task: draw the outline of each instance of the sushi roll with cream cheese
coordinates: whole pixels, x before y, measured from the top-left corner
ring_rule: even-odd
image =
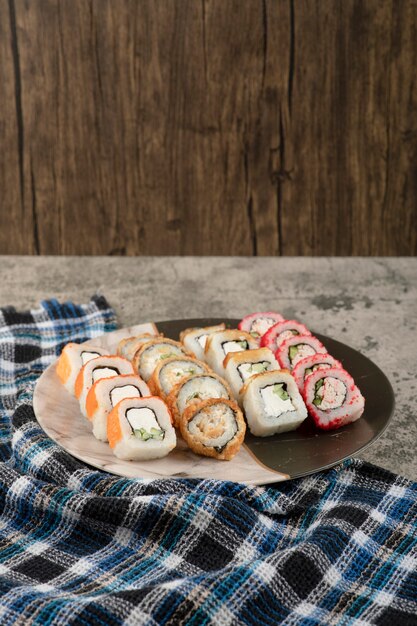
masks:
[[[280,369],[279,365],[273,353],[267,348],[261,348],[253,350],[248,350],[241,352],[233,353],[229,353],[226,357],[224,361],[225,374],[224,375],[229,384],[236,399],[240,399],[240,390],[247,381],[251,377],[262,372]]]
[[[152,335],[149,333],[144,333],[137,336],[125,338],[120,341],[117,348],[117,354],[129,360],[132,360],[137,350],[145,343],[153,339],[159,338],[163,335]]]
[[[307,409],[293,377],[288,370],[277,370],[259,374],[251,378],[245,385],[241,392],[245,414],[250,431],[253,435],[263,437],[294,430],[307,418]]]
[[[337,367],[343,369],[342,364],[329,354],[317,353],[300,360],[291,372],[296,381],[298,387],[302,394],[304,387],[306,378],[314,371],[318,369],[324,369],[332,367]]]
[[[293,320],[285,320],[274,325],[261,337],[260,344],[263,347],[267,347],[276,353],[277,348],[287,339],[292,337],[294,335],[298,335],[311,336],[311,333],[305,325]]]
[[[100,356],[109,354],[108,350],[103,348],[86,344],[68,343],[63,349],[57,363],[56,372],[58,377],[69,393],[75,396],[75,385],[76,379],[82,367],[91,360]]]
[[[257,349],[257,342],[248,332],[234,329],[216,332],[210,335],[207,341],[205,351],[205,360],[218,375],[224,376],[224,360],[227,355],[232,352],[240,352],[246,350]]]
[[[190,356],[179,342],[165,338],[157,338],[144,343],[137,351],[134,356],[132,362],[135,369],[146,382],[150,379],[158,362],[167,359],[174,357],[179,357]]]
[[[80,403],[80,409],[82,414],[87,418],[86,403],[87,395],[94,383],[103,378],[107,378],[127,374],[135,374],[132,364],[124,358],[116,356],[101,356],[93,359],[83,366],[77,377],[75,385],[75,394]]]
[[[241,320],[238,325],[238,329],[249,332],[255,339],[259,340],[267,331],[271,327],[278,322],[284,321],[284,317],[278,313],[274,312],[259,312],[248,315]]]
[[[227,326],[223,323],[215,326],[186,329],[180,333],[180,339],[186,349],[196,357],[197,359],[204,360],[204,353],[207,340],[210,335],[215,332],[225,330]]]
[[[365,401],[360,391],[349,374],[344,370],[337,367],[333,367],[325,369],[319,369],[313,372],[306,378],[303,395],[309,412],[318,428],[326,430],[333,430],[359,419],[363,413]]]
[[[91,421],[94,436],[101,441],[107,441],[107,419],[109,414],[116,404],[126,398],[141,397],[151,395],[148,385],[136,374],[129,374],[116,376],[109,378],[102,378],[93,384],[87,395],[86,402],[86,408],[87,418]]]
[[[176,384],[183,379],[191,376],[209,371],[207,364],[190,357],[175,357],[167,359],[161,360],[157,363],[155,370],[148,382],[152,394],[165,398]]]
[[[317,353],[327,353],[326,349],[320,341],[315,336],[295,335],[290,338],[285,340],[277,349],[275,355],[277,360],[282,368],[292,370],[301,359],[311,356]]]
[[[170,412],[163,400],[158,397],[151,396],[140,398],[128,398],[120,401],[109,414],[107,422],[107,437],[111,448],[116,457],[125,460],[141,461],[160,458],[165,456],[176,446],[176,434],[171,422]]]
[[[238,452],[243,441],[246,429],[246,425],[241,411],[235,402],[225,399],[209,399],[199,404],[189,406],[182,415],[180,421],[181,434],[192,451],[198,454],[223,460],[230,460]]]

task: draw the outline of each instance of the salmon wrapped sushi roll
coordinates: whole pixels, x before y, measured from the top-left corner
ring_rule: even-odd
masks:
[[[151,396],[140,398],[128,398],[120,401],[109,414],[107,422],[107,437],[111,448],[116,457],[120,459],[134,461],[156,459],[166,456],[176,445],[176,434],[171,422],[171,417],[167,406],[161,398]]]
[[[280,345],[275,353],[276,358],[282,368],[285,369],[292,370],[300,360],[318,353],[324,354],[328,352],[321,342],[315,336],[295,335],[286,340]]]
[[[125,338],[120,341],[117,348],[117,354],[120,356],[129,360],[132,360],[137,350],[145,343],[151,340],[162,337],[162,335],[152,335],[149,333],[144,333],[137,336]]]
[[[343,369],[335,367],[324,369],[319,369],[313,372],[306,378],[303,395],[309,412],[316,426],[321,429],[328,430],[336,429],[359,419],[364,411],[365,400],[351,376]]]
[[[286,320],[273,325],[261,338],[260,343],[261,347],[266,347],[275,353],[277,349],[285,340],[295,335],[311,336],[311,333],[304,324],[301,323],[294,320]]]
[[[244,410],[249,428],[253,435],[263,437],[294,430],[307,418],[307,409],[293,377],[288,370],[277,370],[259,374],[249,379],[242,390],[242,397]]]
[[[156,338],[145,343],[138,349],[133,358],[132,362],[135,369],[146,382],[150,379],[159,361],[175,357],[179,357],[190,356],[179,342],[165,338]]]
[[[69,393],[75,396],[75,385],[76,379],[82,367],[91,360],[100,356],[109,354],[108,350],[103,348],[86,344],[68,343],[63,349],[56,365],[56,372],[58,377]]]
[[[210,335],[207,341],[205,351],[205,360],[214,371],[220,376],[224,376],[224,358],[231,352],[240,352],[246,350],[256,349],[258,347],[257,342],[248,332],[234,329],[216,332]]]
[[[198,454],[222,460],[231,460],[239,450],[243,442],[246,429],[246,425],[241,411],[235,402],[225,399],[209,399],[197,405],[192,405],[187,408],[180,419],[180,428],[182,436],[192,451]]]
[[[183,379],[198,374],[210,371],[208,365],[191,357],[174,357],[168,359],[160,360],[157,365],[148,383],[152,394],[161,396],[164,400],[177,383]]]
[[[209,336],[215,332],[221,331],[227,329],[224,323],[215,326],[196,328],[190,328],[185,330],[180,333],[180,339],[187,351],[193,354],[198,360],[204,360],[206,342]]]
[[[306,378],[314,371],[318,369],[326,369],[332,367],[337,367],[343,369],[342,364],[332,356],[326,353],[317,353],[299,360],[292,371],[293,376],[301,393],[303,392]]]
[[[148,385],[136,374],[129,374],[116,376],[109,378],[102,378],[93,384],[87,395],[86,402],[86,408],[87,418],[91,421],[93,429],[93,433],[96,438],[102,441],[107,441],[107,419],[109,414],[116,404],[125,398],[142,397],[151,395]]]
[[[101,356],[93,359],[83,366],[77,377],[75,385],[75,394],[79,401],[81,413],[87,418],[86,402],[88,393],[95,382],[103,378],[108,378],[116,376],[135,373],[134,369],[131,363],[122,357],[114,356]]]
[[[278,322],[284,321],[285,318],[280,314],[275,312],[259,312],[248,315],[241,320],[238,325],[238,329],[251,333],[252,337],[259,341],[259,340],[268,330],[271,327]]]
[[[275,370],[279,369],[279,365],[273,353],[267,348],[261,348],[253,350],[248,350],[243,352],[229,353],[224,360],[225,377],[231,388],[235,398],[240,401],[240,392],[244,384],[254,375],[267,371]]]
[[[210,399],[223,398],[232,400],[233,396],[232,392],[226,381],[213,372],[197,374],[182,380],[174,387],[167,397],[166,401],[171,411],[175,426],[179,427],[180,418],[184,411],[191,405],[196,405],[206,400]]]

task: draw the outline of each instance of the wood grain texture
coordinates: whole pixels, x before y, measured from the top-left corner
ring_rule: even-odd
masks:
[[[417,255],[417,0],[71,0],[0,0],[0,87],[3,98],[0,110],[0,253],[140,255],[162,254],[217,255]]]

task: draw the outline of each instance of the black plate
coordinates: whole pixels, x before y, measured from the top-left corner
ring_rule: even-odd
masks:
[[[360,420],[334,431],[319,431],[309,418],[295,431],[264,438],[256,437],[248,433],[245,438],[245,443],[255,456],[267,467],[287,474],[292,478],[301,477],[331,467],[364,449],[377,439],[385,430],[394,411],[394,394],[390,382],[382,371],[370,360],[354,349],[329,337],[314,333],[331,355],[338,359],[352,376],[365,398],[365,410]],[[237,326],[239,320],[218,318],[174,320],[156,322],[157,329],[169,338],[178,339],[180,332],[186,328],[215,325],[224,322],[232,328]]]

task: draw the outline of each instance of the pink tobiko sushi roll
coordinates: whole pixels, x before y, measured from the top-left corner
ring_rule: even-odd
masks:
[[[353,422],[360,418],[364,410],[365,401],[360,391],[349,374],[343,369],[336,367],[325,369],[319,369],[313,372],[307,377],[303,394],[308,411],[317,427],[324,430],[332,430]]]
[[[255,339],[259,340],[268,330],[271,327],[278,322],[284,321],[284,317],[278,313],[274,312],[259,312],[248,315],[239,322],[238,327],[239,330],[243,330],[250,333]]]
[[[275,353],[276,358],[281,367],[285,369],[292,370],[298,362],[307,357],[319,353],[327,353],[326,349],[320,341],[315,336],[299,335],[293,335],[292,337],[284,341],[278,348]]]
[[[275,324],[269,328],[267,332],[261,337],[260,344],[263,347],[268,347],[271,351],[276,352],[277,348],[286,340],[295,335],[311,336],[311,333],[305,325],[293,320],[285,320]]]
[[[317,353],[311,356],[308,356],[298,362],[293,369],[292,374],[300,391],[302,392],[304,388],[306,378],[314,371],[318,369],[326,369],[332,367],[336,367],[343,369],[342,364],[329,354]]]

